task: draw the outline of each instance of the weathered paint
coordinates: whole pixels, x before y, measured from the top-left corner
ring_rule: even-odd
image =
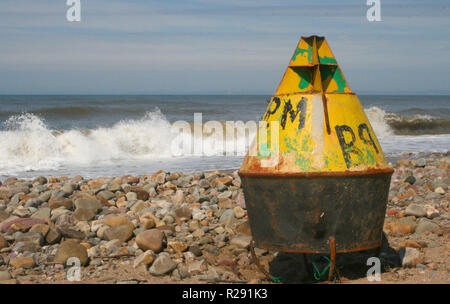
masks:
[[[254,142],[259,153],[255,156],[247,155],[240,169],[240,173],[284,174],[289,173],[366,171],[390,169],[373,130],[356,94],[352,93],[331,50],[323,37],[311,36],[300,40],[280,84],[266,109],[263,120],[269,122],[278,121],[280,125],[279,132],[279,145],[275,146],[270,140],[270,127],[267,128],[267,140],[259,143]],[[266,157],[274,156],[275,148],[279,149],[279,161],[275,167],[262,167],[260,163]]]

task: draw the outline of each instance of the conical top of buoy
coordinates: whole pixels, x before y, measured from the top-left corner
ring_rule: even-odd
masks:
[[[375,134],[356,94],[352,92],[325,38],[317,36],[301,37],[278,88],[270,101],[262,120],[267,122],[266,136],[261,136],[261,129],[238,173],[250,175],[320,174],[324,173],[333,174],[362,174],[366,172],[391,171],[391,167],[386,162],[385,157]],[[274,127],[278,124],[278,139],[274,138],[275,132]]]

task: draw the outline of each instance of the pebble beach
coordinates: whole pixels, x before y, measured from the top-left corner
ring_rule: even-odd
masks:
[[[11,177],[0,183],[0,283],[20,284],[79,283],[139,284],[148,283],[274,283],[258,270],[249,250],[251,234],[241,182],[237,172],[198,172],[191,174],[159,171],[153,174],[87,179],[80,177],[50,176],[24,180]],[[449,204],[450,158],[448,154],[436,154],[417,159],[399,159],[393,164],[395,171],[392,177],[384,227],[385,240],[379,256],[382,264],[381,283],[450,283],[450,223]],[[255,252],[260,264],[284,282],[326,282],[311,276],[311,255],[306,260],[298,257],[302,254],[275,253],[256,248]],[[337,263],[339,277],[335,279],[342,283],[368,283],[366,261],[374,252],[361,252],[352,254],[338,254]],[[79,281],[68,275],[73,265],[72,256],[79,260]]]

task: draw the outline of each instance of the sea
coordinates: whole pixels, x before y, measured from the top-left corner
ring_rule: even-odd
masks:
[[[239,168],[245,155],[245,150],[253,135],[249,132],[236,132],[234,141],[241,147],[233,150],[221,149],[229,144],[224,136],[203,136],[203,154],[194,153],[199,144],[194,131],[194,112],[201,116],[202,122],[220,122],[210,124],[211,132],[225,125],[225,121],[260,121],[271,96],[265,95],[69,95],[0,95],[0,181],[12,176],[26,179],[38,176],[73,176],[80,175],[86,178],[108,177],[132,174],[150,174],[160,170],[171,172],[192,172],[218,170],[235,170]],[[450,96],[426,95],[422,96],[390,95],[358,95],[362,105],[388,160],[392,160],[401,157],[421,157],[431,153],[447,153],[450,149]],[[177,145],[191,142],[192,153],[175,152]],[[174,128],[182,121],[191,129]]]

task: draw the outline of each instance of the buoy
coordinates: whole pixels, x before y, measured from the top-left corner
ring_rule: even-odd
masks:
[[[356,94],[352,92],[325,38],[317,36],[301,37],[283,77],[262,118],[267,127],[260,132],[246,156],[239,171],[241,177],[252,234],[255,246],[269,250],[306,253],[338,253],[368,250],[380,247],[390,181],[393,170],[388,164],[375,134]]]

